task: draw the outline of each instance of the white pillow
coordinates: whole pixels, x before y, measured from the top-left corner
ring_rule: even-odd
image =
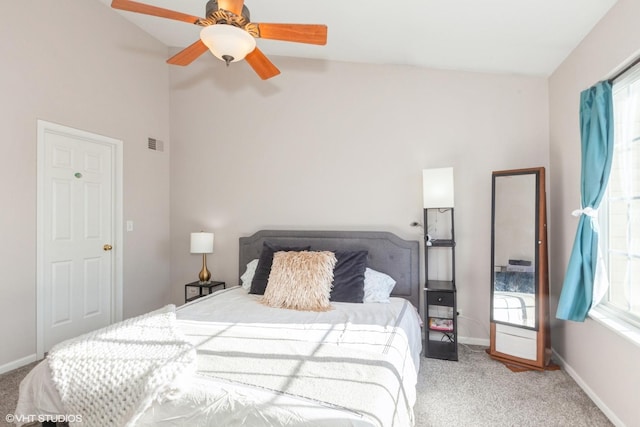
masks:
[[[241,286],[248,292],[250,290],[252,281],[258,264],[259,259],[255,259],[247,263],[246,270],[241,277],[241,282],[242,282]]]
[[[371,269],[367,267],[365,271],[364,286],[364,294],[363,303],[390,303],[389,297],[396,283],[395,280],[386,274]]]

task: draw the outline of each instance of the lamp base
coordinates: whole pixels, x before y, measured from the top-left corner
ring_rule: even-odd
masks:
[[[211,282],[211,275],[208,269],[207,270],[206,259],[206,254],[203,254],[203,263],[202,268],[199,274],[199,284],[210,284]]]

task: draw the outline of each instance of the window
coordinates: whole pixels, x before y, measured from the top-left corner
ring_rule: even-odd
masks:
[[[615,124],[614,133],[614,153],[611,172],[603,211],[601,246],[607,267],[610,287],[604,303],[605,307],[613,311],[616,316],[640,327],[640,65],[636,65],[613,83],[613,111]]]

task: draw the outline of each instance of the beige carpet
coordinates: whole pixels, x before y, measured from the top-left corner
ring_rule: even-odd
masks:
[[[423,359],[417,388],[418,398],[414,411],[416,415],[416,427],[467,427],[538,426],[551,427],[607,427],[613,425],[567,373],[563,370],[542,372],[534,371],[514,373],[501,364],[489,358],[484,347],[459,345],[459,362],[444,361],[435,359]]]
[[[18,398],[18,391],[20,382],[25,375],[37,364],[35,362],[0,376],[0,426],[9,426],[15,424],[9,424],[6,420],[7,414],[13,414]]]
[[[612,425],[590,399],[564,371],[529,372],[513,373],[501,364],[488,358],[482,347],[461,345],[459,349],[459,362],[423,358],[417,387],[418,397],[415,409],[417,427],[523,427],[527,426],[562,427],[608,427]],[[0,426],[7,426],[5,415],[14,411],[17,400],[19,382],[31,368],[33,364],[0,376]]]

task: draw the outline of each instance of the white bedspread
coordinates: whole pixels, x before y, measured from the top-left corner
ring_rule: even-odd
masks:
[[[332,311],[320,313],[275,309],[257,303],[257,298],[238,287],[222,291],[179,308],[177,312],[178,327],[198,350],[198,372],[188,388],[180,397],[161,404],[153,404],[135,424],[141,426],[405,426],[413,424],[413,405],[415,401],[415,386],[421,347],[419,316],[413,307],[405,300],[393,298],[391,304],[360,304],[334,303]],[[49,381],[46,367],[34,370],[25,380],[28,388],[41,387]],[[39,405],[55,407],[55,395],[49,399],[39,396]],[[25,408],[36,413],[39,408]]]

